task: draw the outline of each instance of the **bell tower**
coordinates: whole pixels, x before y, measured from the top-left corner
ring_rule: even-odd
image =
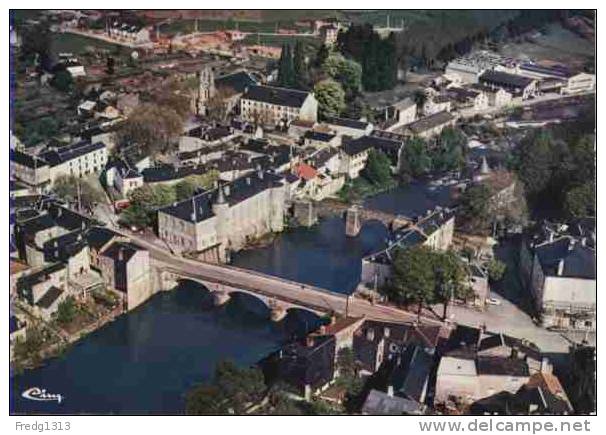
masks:
[[[199,81],[197,113],[200,115],[205,115],[207,110],[207,106],[208,102],[215,94],[214,72],[213,72],[211,67],[205,67],[198,73]]]

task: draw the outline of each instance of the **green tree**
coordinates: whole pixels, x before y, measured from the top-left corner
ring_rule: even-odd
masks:
[[[341,85],[337,82],[331,79],[326,79],[317,83],[314,88],[314,93],[318,103],[319,114],[323,117],[330,116],[338,116],[345,109],[345,93]]]
[[[72,89],[74,81],[72,76],[70,72],[64,69],[61,69],[55,73],[54,77],[51,79],[50,84],[58,90],[62,92],[68,92]]]
[[[497,259],[493,259],[488,262],[487,267],[488,275],[490,280],[494,282],[499,281],[504,277],[506,271],[506,267],[507,267],[505,263]]]
[[[440,172],[457,170],[461,170],[465,164],[466,137],[459,129],[451,128],[445,128],[435,141],[432,163],[432,167],[433,171]]]
[[[151,186],[146,184],[130,192],[128,196],[130,204],[120,215],[120,221],[126,225],[133,226],[140,228],[153,227],[155,224],[157,216],[157,210],[162,207],[167,206],[177,201],[177,196],[174,187],[163,185]]]
[[[285,43],[282,47],[281,54],[278,65],[278,82],[280,86],[291,87],[295,85],[295,75],[293,55],[291,51],[290,45]]]
[[[305,60],[303,45],[298,39],[295,44],[293,56],[293,64],[294,82],[294,86],[299,89],[307,89],[309,82],[309,74]]]
[[[595,216],[596,206],[595,184],[591,181],[572,188],[566,193],[564,203],[564,211],[567,216],[574,218],[593,216]]]
[[[192,197],[198,190],[206,190],[212,187],[215,181],[219,178],[219,172],[215,170],[211,170],[205,174],[188,176],[184,179],[175,185],[175,193],[177,201],[180,201]]]
[[[431,170],[432,164],[432,159],[428,152],[427,145],[423,139],[418,137],[413,137],[406,142],[404,149],[400,173],[405,180],[409,180],[426,174]]]
[[[79,200],[81,206],[90,209],[97,203],[103,201],[103,193],[92,185],[89,181],[70,175],[65,175],[57,178],[54,183],[52,190],[57,196],[72,203],[78,204]]]
[[[485,230],[490,222],[489,202],[491,197],[490,189],[485,184],[479,184],[468,187],[459,200],[459,218],[457,219],[461,227],[467,231],[476,232]]]
[[[56,315],[56,319],[59,323],[64,325],[68,324],[74,320],[78,313],[78,308],[75,300],[72,296],[68,296],[64,301],[59,304],[57,310]]]
[[[350,98],[358,94],[361,90],[362,68],[357,62],[347,59],[342,55],[338,53],[333,53],[328,56],[322,65],[324,72],[333,79],[341,84],[348,97]]]
[[[214,385],[200,385],[189,391],[186,395],[186,413],[189,415],[215,415],[232,414],[233,410],[229,406],[228,400],[220,389]]]
[[[435,291],[436,285],[434,272],[432,266],[432,258],[431,251],[427,248],[423,246],[414,246],[416,247],[405,249],[397,249],[394,256],[392,268],[393,268],[393,275],[391,284],[386,290],[390,299],[398,303],[412,303],[417,304],[418,310],[418,316],[420,317],[422,306],[435,302]]]
[[[442,303],[444,308],[443,314],[443,318],[446,319],[448,304],[453,299],[466,299],[471,296],[472,291],[469,285],[469,273],[467,268],[459,256],[453,251],[449,250],[444,252],[440,251],[431,252],[433,267],[434,279],[436,283],[435,295],[434,299]]]
[[[257,402],[262,398],[266,391],[262,371],[258,368],[240,368],[230,361],[222,361],[217,364],[211,384],[196,387],[187,394],[186,401],[186,410],[189,415],[219,414],[243,414],[249,407]]]
[[[138,144],[148,155],[155,156],[162,152],[168,150],[182,131],[183,121],[182,117],[172,108],[149,103],[145,103],[136,107],[125,122],[121,124],[120,128],[117,132],[119,141],[124,144]]]
[[[392,180],[390,160],[381,150],[371,149],[369,153],[367,162],[362,174],[367,179],[372,183],[378,185],[384,185]]]

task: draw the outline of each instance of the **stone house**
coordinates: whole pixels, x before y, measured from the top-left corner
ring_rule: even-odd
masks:
[[[126,304],[127,309],[130,311],[145,301],[152,295],[149,253],[148,251],[130,242],[116,240],[112,242],[104,248],[99,254],[99,265],[104,281],[109,288],[119,293],[123,298]]]
[[[312,93],[290,89],[267,86],[256,85],[248,87],[240,100],[240,111],[242,119],[246,121],[275,126],[285,123],[286,126],[296,119],[313,122],[317,121],[318,102]]]

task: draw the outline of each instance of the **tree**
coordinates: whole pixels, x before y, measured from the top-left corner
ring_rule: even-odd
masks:
[[[566,192],[564,204],[564,211],[566,215],[572,218],[578,218],[582,217],[595,216],[596,206],[595,184],[592,182],[588,182],[579,186],[573,187],[567,192]]]
[[[135,189],[128,194],[130,205],[120,214],[120,221],[127,225],[142,228],[150,227],[154,226],[157,216],[157,210],[162,207],[172,204],[177,200],[176,192],[174,187],[162,185],[152,186],[147,184]]]
[[[110,56],[107,57],[106,70],[109,75],[113,75],[115,71],[115,61],[114,57]]]
[[[71,73],[65,69],[61,69],[56,72],[53,78],[51,79],[50,84],[58,90],[62,92],[68,92],[72,89],[73,85],[73,79]]]
[[[56,318],[59,323],[64,325],[68,324],[74,320],[78,313],[78,309],[75,300],[72,296],[68,296],[64,301],[59,304],[57,310],[56,314]]]
[[[52,189],[57,196],[71,203],[78,204],[85,208],[90,209],[97,203],[103,200],[103,196],[102,192],[91,185],[87,180],[78,178],[71,175],[63,175],[56,179]]]
[[[202,175],[193,175],[187,177],[175,185],[175,191],[177,202],[191,197],[196,193],[196,191],[209,189],[218,178],[218,171],[212,170]]]
[[[322,117],[333,116],[338,116],[345,109],[345,93],[341,85],[332,79],[326,79],[317,83],[314,88],[314,93],[318,103],[319,112]]]
[[[330,50],[327,45],[323,44],[322,44],[317,51],[314,63],[316,67],[321,67],[330,54]]]
[[[404,149],[402,163],[400,169],[401,176],[406,180],[424,175],[430,171],[432,166],[432,159],[428,152],[427,146],[424,140],[418,137],[413,137],[406,142]]]
[[[432,170],[438,172],[461,170],[465,164],[466,145],[467,141],[465,136],[459,129],[451,128],[445,128],[436,139],[434,149],[432,161]]]
[[[210,120],[222,124],[227,122],[229,118],[229,112],[230,108],[229,101],[236,93],[236,91],[229,87],[218,87],[212,97],[206,103],[207,110],[206,117]]]
[[[306,89],[308,85],[309,79],[309,75],[305,61],[305,57],[303,49],[303,44],[298,39],[294,48],[293,60],[294,86],[300,89]]]
[[[383,185],[392,180],[391,171],[390,159],[380,150],[371,149],[369,153],[367,162],[362,174],[367,179],[372,183],[378,185]]]
[[[493,259],[488,262],[487,266],[488,276],[490,280],[494,282],[499,281],[503,278],[507,267],[505,263],[497,259]]]
[[[341,84],[349,99],[359,93],[361,89],[362,67],[355,61],[346,59],[342,54],[334,53],[328,56],[322,65],[322,68],[325,73],[333,79]]]
[[[138,144],[142,150],[152,156],[156,156],[163,151],[167,150],[182,131],[183,120],[173,108],[159,106],[155,104],[145,103],[136,107],[125,122],[121,124],[117,134],[119,141],[124,144]]]
[[[427,248],[423,246],[414,246],[416,247],[405,249],[397,249],[394,256],[393,265],[393,276],[391,284],[386,290],[390,299],[396,302],[405,304],[414,303],[418,305],[418,316],[420,317],[422,306],[434,302],[434,294],[436,285],[434,273],[432,266],[432,260],[431,251]]]
[[[446,320],[448,303],[453,299],[466,299],[471,296],[472,291],[469,285],[469,273],[466,266],[461,259],[455,252],[449,250],[444,252],[438,251],[432,252],[434,279],[436,283],[435,295],[434,299],[443,303],[444,308],[443,317]]]
[[[189,415],[219,414],[242,414],[253,404],[259,401],[266,391],[262,371],[258,368],[240,368],[230,361],[221,361],[216,366],[212,382],[208,385],[198,386],[188,393],[186,399],[186,410]]]
[[[569,373],[571,374],[565,378],[566,391],[567,391],[576,413],[581,414],[588,414],[596,412],[596,370],[595,347],[583,345],[575,345],[570,352],[571,367]]]
[[[186,413],[189,415],[215,415],[230,414],[234,412],[229,407],[228,402],[223,393],[217,386],[211,385],[200,385],[189,391],[186,395]]]
[[[489,203],[491,196],[490,188],[483,184],[469,186],[462,195],[459,202],[459,213],[460,219],[458,219],[462,228],[472,232],[485,230],[490,222]]]
[[[291,87],[295,85],[295,76],[294,63],[293,56],[291,50],[290,45],[285,43],[282,47],[281,54],[278,65],[278,83],[282,86],[287,87]]]

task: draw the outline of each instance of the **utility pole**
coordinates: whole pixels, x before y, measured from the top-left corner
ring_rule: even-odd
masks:
[[[77,182],[77,193],[78,211],[80,213],[82,213],[81,204],[81,191],[80,180],[78,177]]]

